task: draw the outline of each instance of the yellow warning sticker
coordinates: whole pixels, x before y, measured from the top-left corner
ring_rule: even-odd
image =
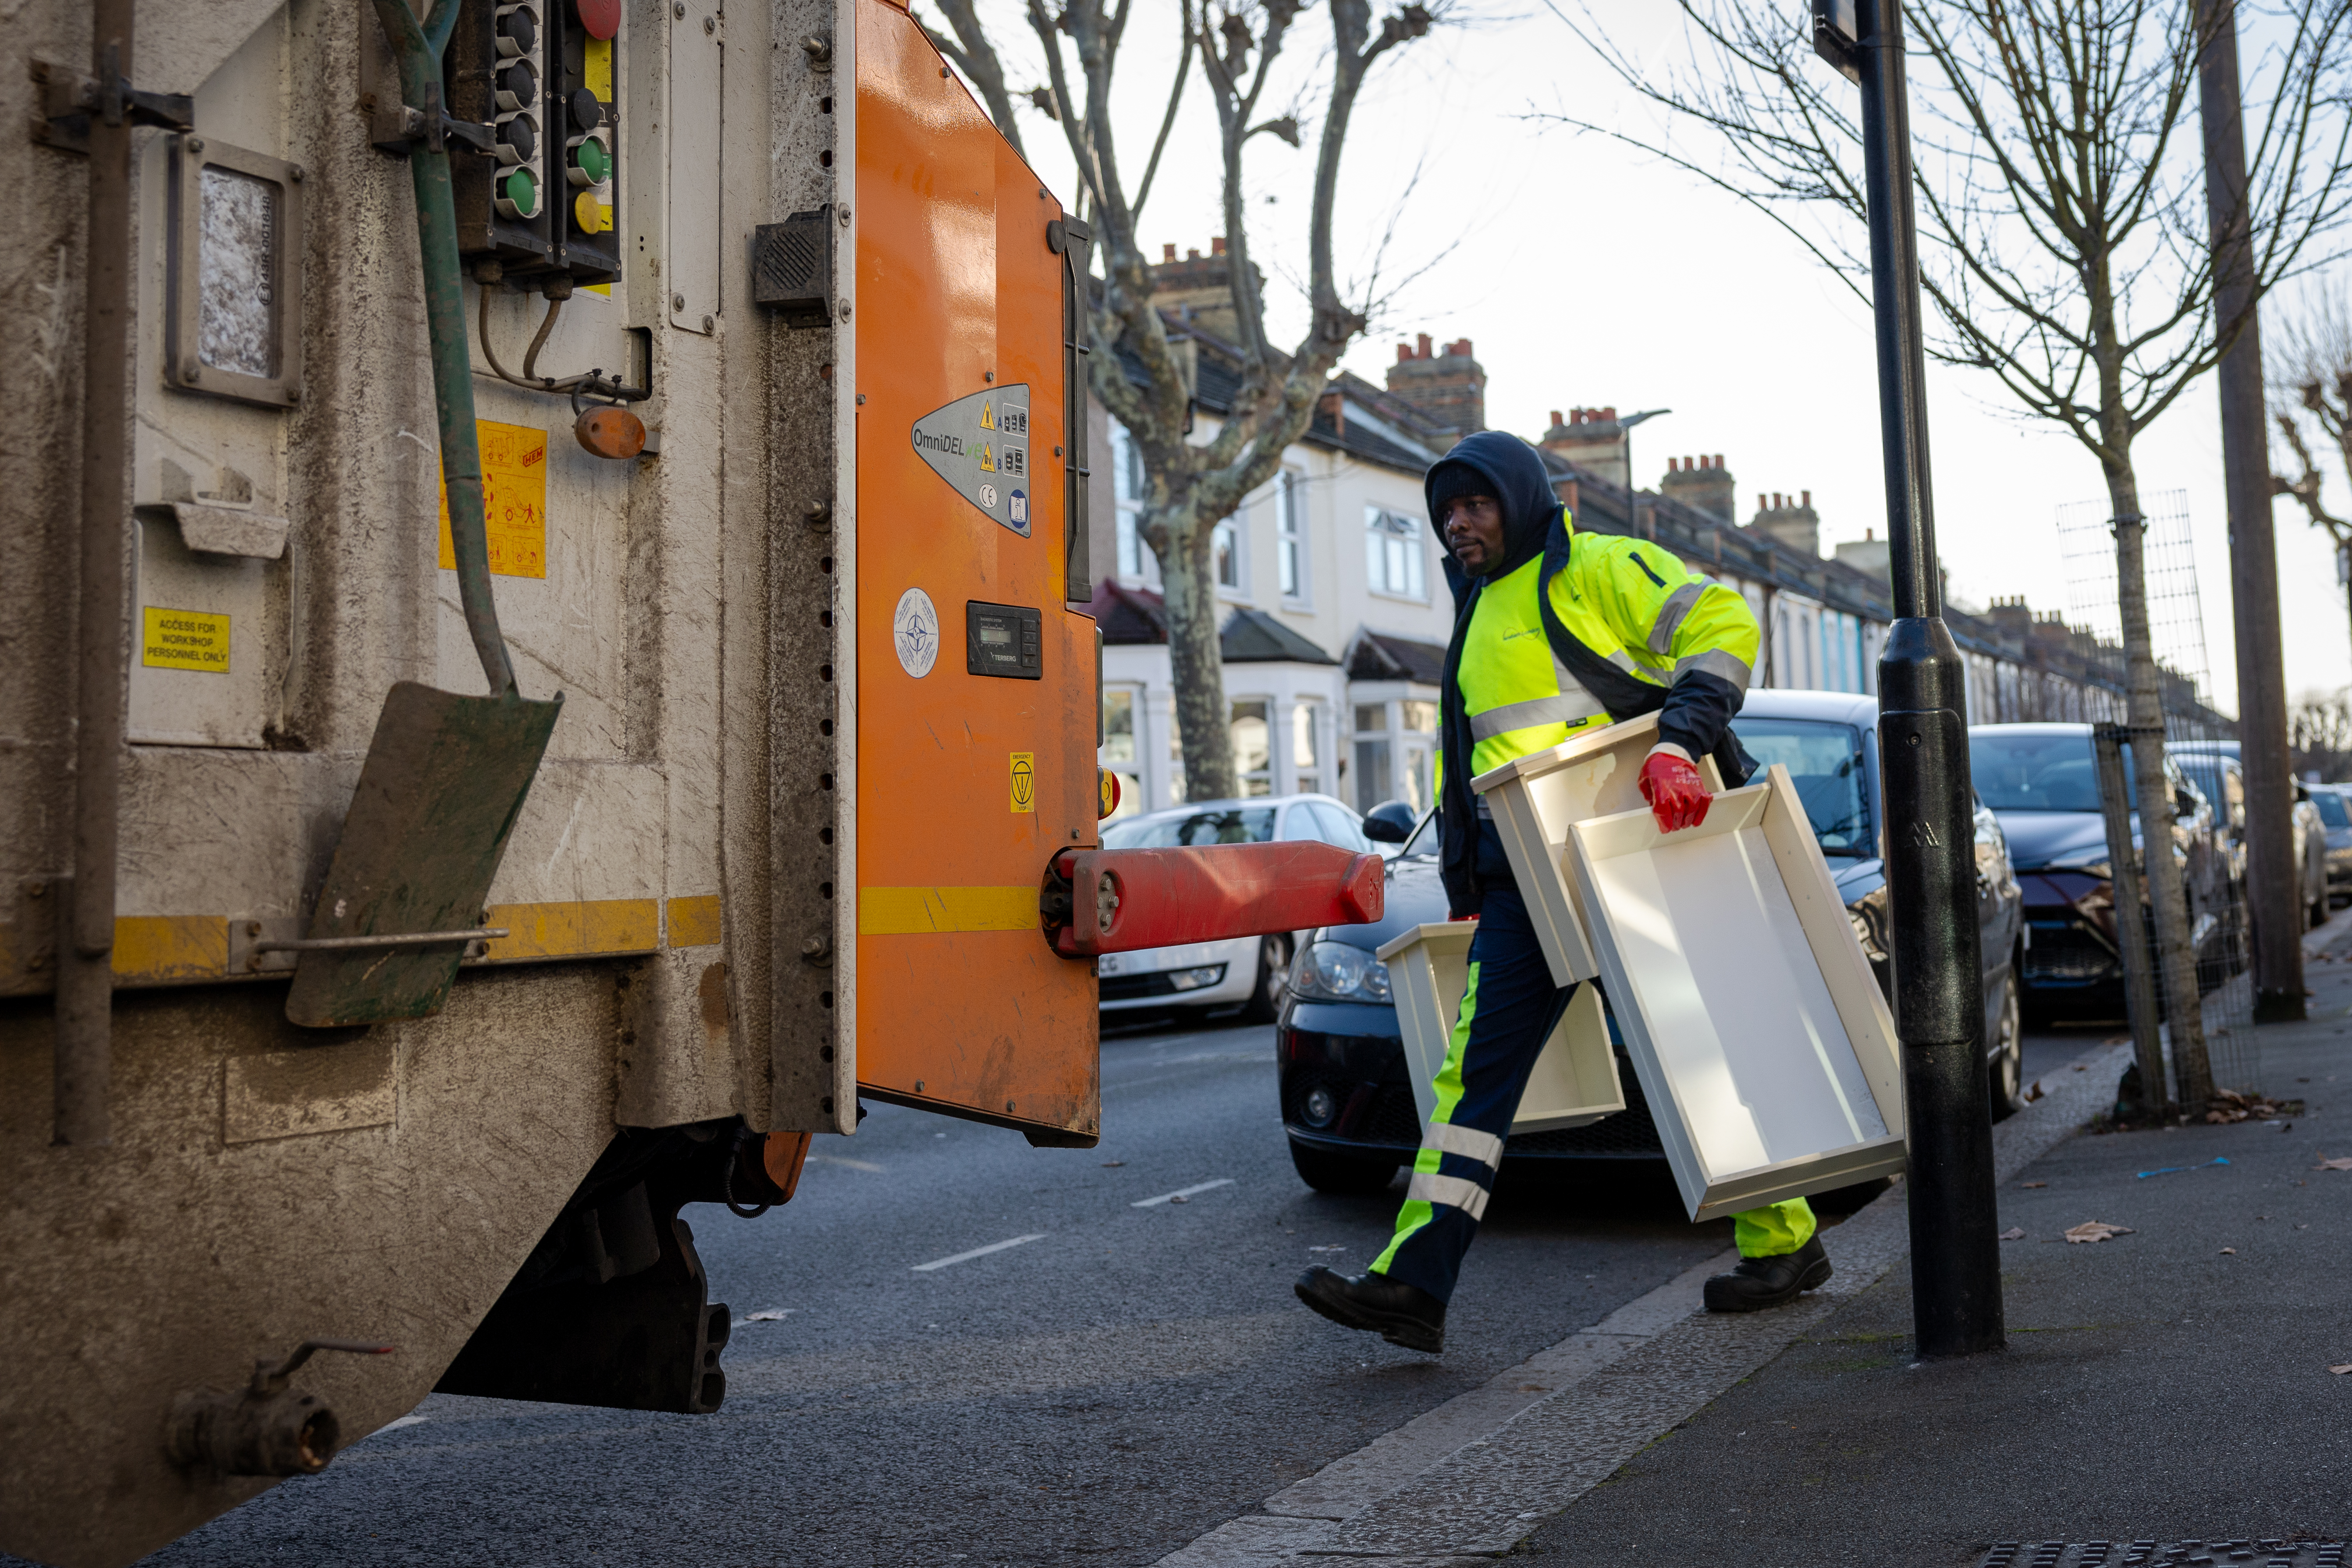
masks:
[[[993,417],[992,402],[983,402],[980,420],[980,426],[984,429],[995,429],[997,426]]]
[[[983,471],[992,472],[997,471],[997,466],[994,460],[992,445],[984,442],[980,448],[980,467]]]
[[[585,41],[583,48],[583,83],[596,99],[608,104],[614,100],[614,40],[590,38]]]
[[[1034,813],[1035,809],[1034,752],[1013,752],[1010,763],[1010,810],[1015,813]]]
[[[477,420],[485,483],[485,506],[490,568],[494,574],[545,579],[546,575],[546,498],[547,432],[486,420]],[[438,564],[442,569],[455,570],[445,483],[440,495]]]
[[[231,618],[227,614],[144,606],[142,662],[144,667],[226,674],[230,669]]]

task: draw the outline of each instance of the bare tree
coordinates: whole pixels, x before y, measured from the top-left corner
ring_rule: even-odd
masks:
[[[1927,351],[1941,362],[1990,372],[2025,412],[2065,427],[2099,463],[2111,497],[2130,723],[2158,736],[2165,719],[2143,574],[2144,528],[2132,445],[2229,346],[2215,327],[2215,286],[2196,122],[2196,72],[2207,36],[2197,6],[2157,0],[1916,0],[1903,6],[1912,65],[1916,176],[1924,290],[1934,304]],[[1558,115],[1579,129],[1621,137],[1750,202],[1779,222],[1862,296],[1870,278],[1858,97],[1811,48],[1807,9],[1778,0],[1680,0],[1692,47],[1687,67],[1658,74],[1611,44],[1588,13],[1567,21],[1644,98],[1718,133],[1725,158],[1714,168],[1637,137]],[[2253,302],[2311,258],[2315,243],[2344,216],[2347,193],[2347,124],[2338,82],[2348,0],[2279,0],[2278,39],[2258,67],[2263,88],[2244,228],[2251,241]],[[2148,879],[2184,1100],[2200,1105],[2212,1090],[2201,1031],[2188,889],[2178,877]],[[2174,815],[2159,742],[2132,747],[2144,844],[2169,842]]]
[[[1300,0],[1179,0],[1180,54],[1160,125],[1139,183],[1131,184],[1113,125],[1113,81],[1132,0],[1067,0],[1058,12],[1029,0],[1027,16],[1048,84],[1029,95],[1033,106],[1060,125],[1076,162],[1102,269],[1090,311],[1092,390],[1129,433],[1144,474],[1140,532],[1160,563],[1170,627],[1171,659],[1189,798],[1202,799],[1238,794],[1224,707],[1213,542],[1215,525],[1277,472],[1284,449],[1306,430],[1334,366],[1367,326],[1370,301],[1343,299],[1335,268],[1334,223],[1341,158],[1352,114],[1368,73],[1382,57],[1432,29],[1438,8],[1412,0],[1375,25],[1371,0],[1327,0],[1331,33],[1308,229],[1310,324],[1303,340],[1286,351],[1267,341],[1263,282],[1253,261],[1243,167],[1250,142],[1262,133],[1301,146],[1297,111],[1265,101],[1276,65],[1307,7]],[[1217,115],[1224,229],[1234,306],[1238,389],[1214,436],[1193,443],[1192,363],[1171,342],[1138,227],[1196,57]],[[954,36],[933,34],[942,51],[971,79],[1009,136],[1015,107],[1000,51],[968,0],[940,0]],[[1142,366],[1145,385],[1130,384],[1122,358]]]
[[[2352,316],[2340,296],[2322,292],[2287,322],[2267,370],[2273,419],[2300,471],[2293,480],[2273,472],[2273,492],[2294,497],[2314,524],[2326,530],[2341,554],[2352,546],[2352,518],[2330,510],[2323,500],[2323,477],[2314,449],[2313,433],[2348,476],[2352,476]]]
[[[2289,713],[2290,742],[2298,773],[2315,770],[2323,780],[2341,779],[2352,766],[2352,689],[2330,692],[2313,690],[2302,694]]]

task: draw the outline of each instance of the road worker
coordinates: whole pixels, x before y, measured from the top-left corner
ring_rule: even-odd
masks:
[[[1425,477],[1429,513],[1446,546],[1457,614],[1443,675],[1438,800],[1442,874],[1453,919],[1477,919],[1464,999],[1392,1240],[1366,1273],[1350,1278],[1316,1266],[1296,1283],[1299,1299],[1324,1317],[1415,1351],[1440,1352],[1445,1307],[1486,1207],[1514,1116],[1535,1063],[1574,993],[1555,986],[1500,839],[1469,781],[1511,760],[1558,745],[1572,733],[1654,711],[1660,738],[1642,766],[1638,785],[1664,833],[1702,824],[1711,800],[1695,762],[1711,753],[1727,786],[1740,784],[1755,768],[1731,731],[1759,645],[1759,626],[1742,595],[1694,572],[1649,541],[1580,531],[1555,498],[1540,456],[1518,437],[1489,430],[1459,442]],[[1739,1266],[1706,1282],[1709,1310],[1744,1312],[1780,1304],[1825,1282],[1832,1273],[1809,1205],[1801,1197],[1735,1215]]]

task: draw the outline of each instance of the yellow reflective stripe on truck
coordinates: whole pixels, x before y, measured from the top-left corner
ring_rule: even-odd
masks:
[[[858,911],[860,936],[1043,929],[1037,886],[1002,887],[868,887],[860,889]]]

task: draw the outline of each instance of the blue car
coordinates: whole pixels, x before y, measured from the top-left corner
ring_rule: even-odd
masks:
[[[1365,824],[1367,835],[1408,840],[1389,865],[1384,919],[1371,925],[1323,928],[1308,933],[1292,964],[1276,1029],[1282,1115],[1295,1166],[1308,1186],[1337,1194],[1382,1191],[1420,1145],[1422,1131],[1380,945],[1412,927],[1446,919],[1433,817],[1417,823],[1399,802],[1376,808]],[[1882,818],[1874,698],[1843,693],[1752,690],[1733,727],[1759,763],[1788,766],[1874,972],[1891,996],[1887,898],[1879,847]],[[1975,816],[1978,913],[1982,942],[1988,1091],[1996,1118],[2022,1105],[2019,973],[2022,901],[2000,823],[1980,806]],[[1664,1161],[1664,1154],[1636,1073],[1620,1047],[1619,1070],[1627,1109],[1590,1125],[1513,1136],[1507,1160]]]

